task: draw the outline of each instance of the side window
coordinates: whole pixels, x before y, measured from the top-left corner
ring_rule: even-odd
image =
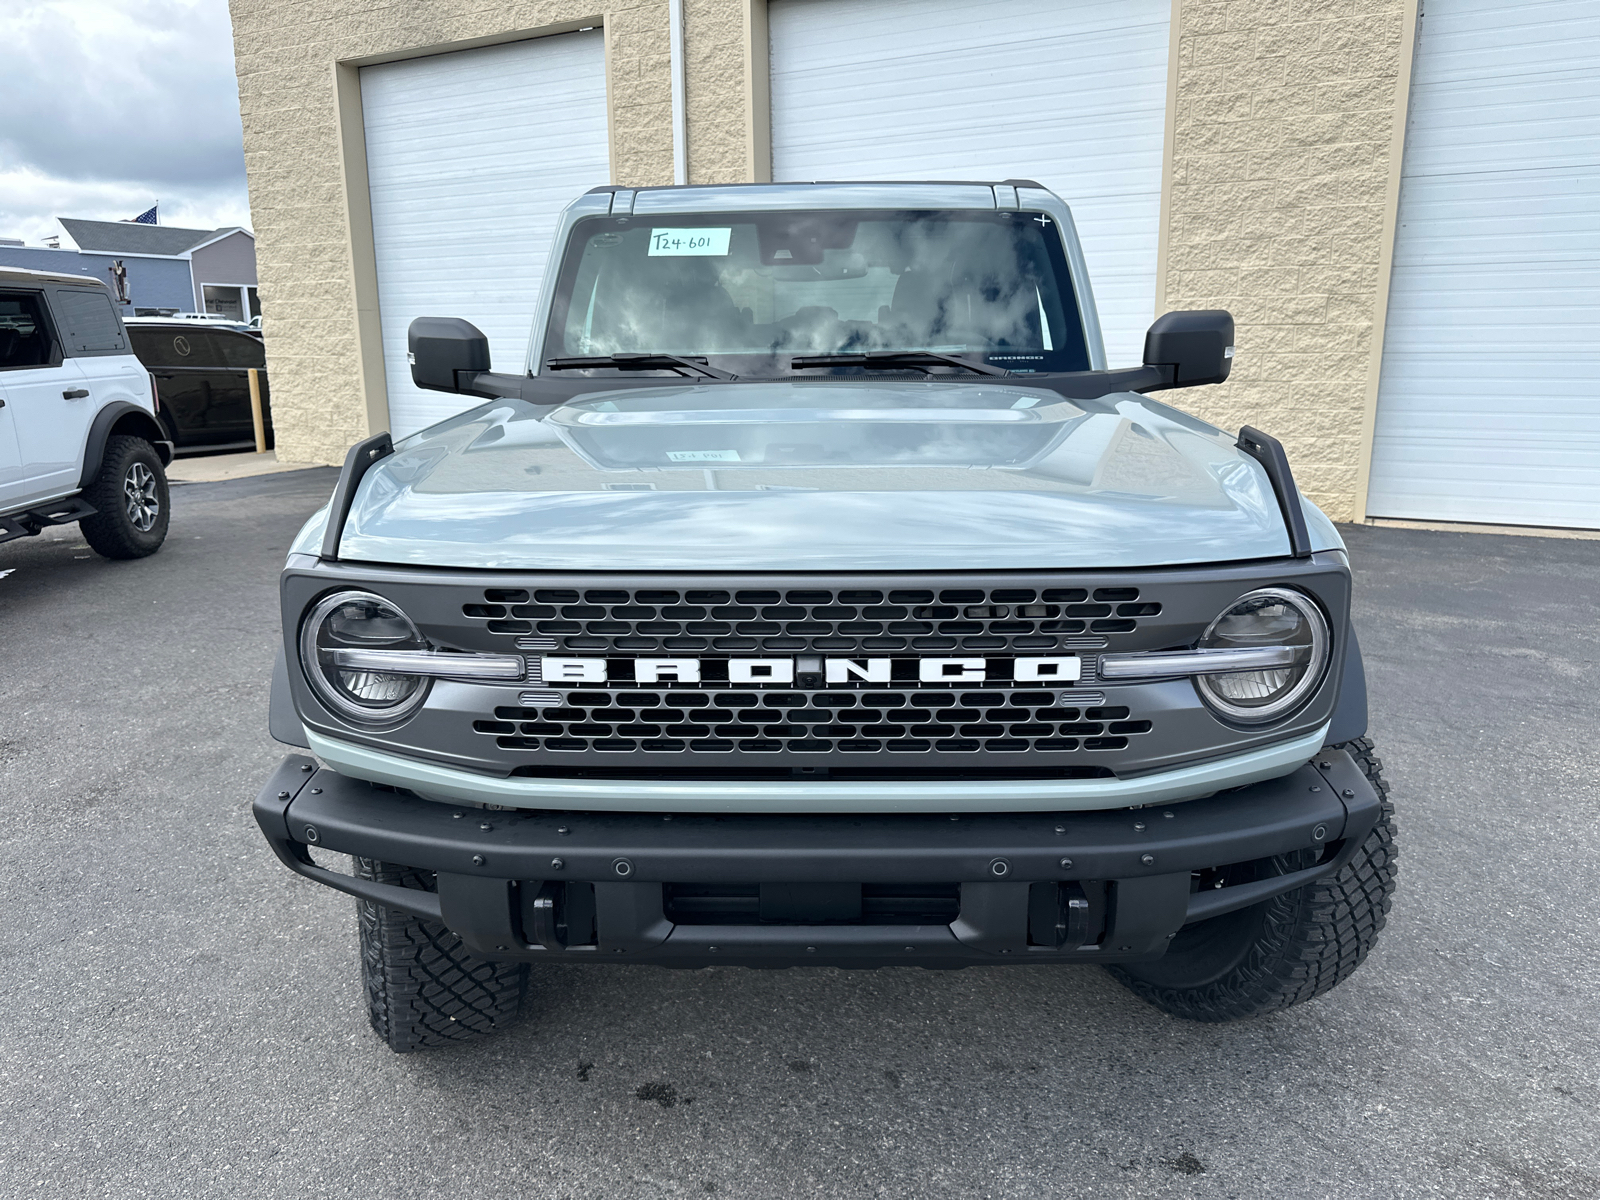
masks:
[[[51,340],[39,292],[0,292],[0,370],[52,365]]]
[[[143,327],[130,325],[128,329],[133,351],[145,367],[151,368],[183,365],[183,359],[174,346],[174,331],[164,328]]]
[[[265,368],[264,346],[260,340],[248,334],[230,331],[216,330],[210,333],[221,353],[221,362],[223,366],[234,368]]]
[[[207,330],[202,327],[175,330],[170,344],[178,356],[177,365],[208,368],[216,368],[224,365],[221,350],[218,344],[219,336],[218,331]]]
[[[104,290],[84,288],[56,288],[53,294],[53,303],[69,352],[106,352],[127,351],[127,345],[121,325],[109,296]]]

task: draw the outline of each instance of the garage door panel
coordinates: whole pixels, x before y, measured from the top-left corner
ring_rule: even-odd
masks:
[[[1419,63],[1418,77],[1434,82],[1516,75],[1520,64],[1531,64],[1537,69],[1559,69],[1563,66],[1585,64],[1587,56],[1586,41],[1600,38],[1600,15],[1562,0],[1546,3],[1518,3],[1518,12],[1509,20],[1505,20],[1506,0],[1456,0],[1445,4],[1429,3],[1426,9],[1426,30],[1429,41],[1427,63]]]
[[[769,10],[772,53],[773,172],[777,180],[1033,178],[1056,191],[1072,206],[1113,364],[1136,363],[1153,313],[1170,0],[1107,0],[1097,3],[1063,3],[1059,0],[1004,0],[979,6],[965,0],[772,0]]]
[[[1600,71],[1600,0],[1563,0],[1515,6],[1488,0],[1428,0],[1417,48],[1367,511],[1376,516],[1600,528]]]
[[[1585,236],[1600,225],[1600,172],[1588,178],[1569,176],[1553,180],[1532,195],[1526,178],[1515,181],[1460,179],[1415,188],[1409,193],[1404,252],[1395,256],[1397,268],[1446,267],[1466,263],[1485,267],[1549,263],[1554,266],[1600,261],[1600,251],[1584,249]],[[1408,272],[1402,272],[1396,282],[1402,284]]]
[[[812,20],[824,23],[820,34],[831,46],[829,61],[841,66],[877,70],[887,69],[882,50],[885,43],[900,42],[904,48],[894,61],[960,62],[960,52],[976,48],[993,49],[1028,43],[1061,48],[1074,41],[1104,49],[1097,39],[1111,38],[1119,51],[1129,30],[1161,38],[1164,44],[1168,31],[1168,7],[1130,5],[1126,0],[1078,0],[1065,6],[1061,0],[1001,0],[992,4],[950,3],[931,9],[925,0],[855,0],[851,3],[812,3],[813,13],[796,13],[803,5],[784,0],[772,0],[770,18],[775,21]],[[931,20],[938,20],[937,40],[916,40]],[[1068,5],[1072,10],[1070,27],[1063,29],[1055,18]],[[809,69],[822,73],[827,67],[820,64]],[[1104,59],[1095,66],[1107,70]]]
[[[1569,87],[1548,91],[1573,93],[1539,96],[1541,89],[1531,84],[1498,98],[1482,93],[1467,97],[1451,115],[1457,128],[1437,133],[1426,150],[1413,155],[1416,176],[1441,175],[1452,176],[1503,169],[1505,144],[1528,140],[1536,144],[1519,148],[1516,171],[1525,172],[1592,165],[1595,138],[1600,135],[1600,116],[1594,111],[1592,80],[1574,80]]]
[[[363,68],[361,84],[391,432],[401,437],[477,404],[476,400],[416,389],[410,382],[405,333],[412,319],[424,315],[460,316],[476,324],[489,338],[493,363],[501,369],[518,369],[525,354],[534,306],[559,211],[580,193],[609,179],[603,42],[599,32],[571,34]]]

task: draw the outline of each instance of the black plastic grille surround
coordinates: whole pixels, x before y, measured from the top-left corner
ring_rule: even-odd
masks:
[[[585,652],[638,653],[661,651],[689,653],[953,651],[1024,652],[1105,646],[1107,637],[1137,631],[1139,618],[1159,615],[1161,604],[1144,599],[1135,587],[831,589],[485,589],[482,601],[463,604],[462,615],[496,633],[553,638],[557,648]]]
[[[396,728],[373,731],[350,726],[322,708],[290,654],[290,685],[306,728],[384,751],[500,777],[868,780],[1124,778],[1237,753],[1303,734],[1329,718],[1338,687],[1324,687],[1288,720],[1265,729],[1233,726],[1216,718],[1188,680],[1103,680],[1096,669],[1102,654],[1170,650],[1194,645],[1211,621],[1245,592],[1267,585],[1300,588],[1323,606],[1335,631],[1346,629],[1350,574],[1337,555],[1310,559],[1068,571],[724,571],[640,572],[463,570],[368,564],[298,564],[283,577],[284,615],[291,629],[322,593],[359,582],[400,606],[432,644],[449,650],[526,656],[525,679],[505,686],[440,683],[418,713]],[[735,682],[727,664],[738,658],[793,659],[793,681]],[[1076,682],[1016,671],[1017,659],[1072,656],[1082,661]],[[679,681],[635,667],[642,658],[696,659],[699,678]],[[981,678],[922,671],[928,658],[982,658]],[[604,659],[602,679],[575,679],[543,658]],[[889,670],[830,672],[827,663],[840,659],[888,659]]]

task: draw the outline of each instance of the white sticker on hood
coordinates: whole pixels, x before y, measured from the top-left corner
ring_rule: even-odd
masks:
[[[735,450],[694,450],[692,451],[666,451],[669,460],[675,462],[741,462],[739,451]]]

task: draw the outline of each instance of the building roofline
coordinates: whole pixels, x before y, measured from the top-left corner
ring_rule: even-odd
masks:
[[[255,237],[253,232],[243,227],[228,227],[216,231],[215,235],[188,248],[181,257],[189,257],[196,251],[218,242],[236,234],[242,234],[254,241]]]
[[[86,255],[91,255],[111,259],[131,258],[152,259],[180,262],[189,260],[187,252],[174,255],[165,255],[125,251],[95,250],[87,250],[77,249],[70,252]]]

